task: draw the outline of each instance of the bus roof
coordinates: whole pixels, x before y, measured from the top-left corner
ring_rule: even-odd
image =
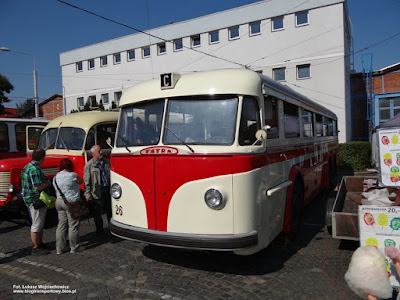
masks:
[[[155,79],[139,83],[124,92],[120,100],[120,106],[124,105],[152,99],[193,95],[228,94],[251,95],[255,96],[259,95],[260,91],[261,80],[257,73],[244,69],[224,69],[220,70],[203,71],[185,74],[179,74],[179,79],[174,88],[168,89],[160,89],[160,79]]]
[[[222,69],[196,72],[185,74],[174,74],[177,80],[176,85],[172,88],[161,89],[161,79],[155,79],[142,82],[126,90],[123,94],[120,101],[120,106],[148,100],[171,97],[176,97],[193,95],[230,94],[257,96],[260,94],[262,86],[268,91],[273,91],[272,95],[280,95],[282,99],[291,102],[300,102],[306,108],[319,111],[332,118],[337,119],[336,115],[331,111],[323,106],[301,94],[295,91],[289,87],[259,73],[245,69]]]
[[[6,122],[11,123],[13,122],[18,123],[22,122],[23,123],[30,123],[34,124],[43,123],[49,123],[50,121],[44,118],[34,118],[30,119],[22,118],[0,118],[0,122]]]
[[[83,129],[87,131],[94,125],[100,123],[117,121],[118,119],[119,113],[117,112],[92,111],[73,113],[61,116],[51,121],[45,128],[45,129],[58,127],[62,124],[62,127],[78,127]]]

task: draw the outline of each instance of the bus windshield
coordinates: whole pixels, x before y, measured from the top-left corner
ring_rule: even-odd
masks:
[[[168,104],[168,108],[166,116],[166,127],[163,144],[181,144],[183,143],[197,145],[204,144],[208,144],[212,145],[219,144],[229,145],[233,143],[235,130],[237,106],[238,106],[238,98],[233,96],[223,96],[213,97],[202,96],[204,97],[177,98],[169,99]]]
[[[54,149],[77,150],[83,150],[83,143],[86,135],[84,130],[80,128],[70,127],[62,127],[59,132],[58,139],[57,134],[58,128],[52,128],[45,131],[42,135],[40,140],[39,147],[43,149]]]
[[[160,138],[162,117],[163,115],[165,99],[160,99],[123,108],[121,112],[120,122],[117,141],[116,142],[116,147],[122,147],[144,145],[154,145],[158,144]]]

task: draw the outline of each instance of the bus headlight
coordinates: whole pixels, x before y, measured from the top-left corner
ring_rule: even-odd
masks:
[[[211,208],[217,210],[221,210],[225,205],[226,204],[221,193],[216,189],[209,189],[205,194],[204,198],[207,205]]]
[[[122,194],[122,190],[119,184],[115,183],[114,183],[111,188],[111,194],[113,198],[118,200],[121,196]]]
[[[13,184],[9,184],[8,189],[8,193],[13,193],[14,192],[15,186]]]

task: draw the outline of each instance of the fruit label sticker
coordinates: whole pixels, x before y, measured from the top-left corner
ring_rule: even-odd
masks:
[[[400,128],[390,129],[382,129],[378,130],[378,136],[379,158],[379,172],[380,182],[383,186],[394,187],[400,187]]]
[[[360,238],[360,246],[372,246],[377,248],[384,254],[385,247],[392,246],[400,250],[400,207],[396,206],[388,207],[384,206],[366,205],[360,205],[358,209],[358,215]],[[400,283],[397,276],[395,276],[396,272],[394,267],[390,258],[386,257],[387,271],[392,286],[400,287]]]

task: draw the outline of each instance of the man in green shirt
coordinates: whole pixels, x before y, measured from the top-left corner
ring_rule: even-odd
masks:
[[[44,162],[45,156],[45,151],[42,149],[35,149],[32,154],[32,161],[25,166],[21,173],[21,186],[23,199],[28,209],[32,223],[31,228],[31,239],[33,244],[32,255],[43,255],[51,253],[44,247],[43,240],[43,229],[47,210],[46,206],[37,209],[33,208],[32,199],[39,196],[41,191],[50,186],[51,186],[51,182],[45,179],[40,165]]]

